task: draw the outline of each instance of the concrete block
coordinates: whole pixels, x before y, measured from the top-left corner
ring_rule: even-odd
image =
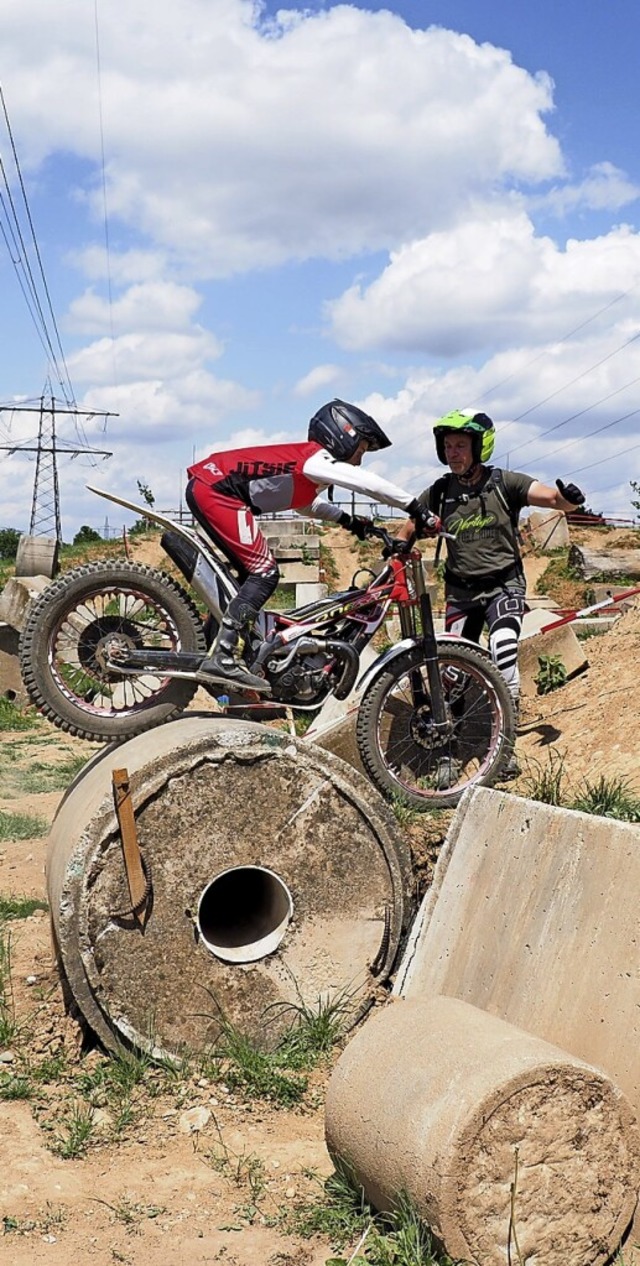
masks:
[[[51,582],[47,576],[33,576],[31,577],[10,577],[0,594],[0,621],[21,632],[25,622],[27,609],[32,598],[38,597]]]
[[[551,1044],[453,997],[398,1002],[377,1012],[350,1042],[334,1069],[327,1091],[325,1129],[327,1144],[333,1158],[347,1167],[376,1208],[388,1211],[396,1207],[399,1193],[404,1191],[454,1260],[491,1266],[529,1262],[544,1266],[593,1266],[612,1256],[632,1219],[640,1176],[637,1127],[628,1101],[604,1074]]]
[[[601,583],[596,583],[591,586],[593,593],[593,604],[602,602],[611,597],[616,598],[619,594],[624,593],[634,586],[626,585],[609,585]],[[635,605],[640,603],[640,592],[634,596],[622,600],[621,602],[612,604],[603,610],[610,616],[613,612],[620,613],[629,609]]]
[[[19,648],[19,633],[7,624],[0,624],[0,696],[19,703],[26,703],[28,699],[20,674],[18,654]]]
[[[365,779],[330,754],[267,726],[215,716],[185,716],[97,755],[77,776],[58,808],[47,847],[47,890],[56,940],[71,994],[102,1041],[111,1048],[131,1042],[155,1055],[210,1048],[220,1030],[220,1013],[250,1035],[273,1038],[288,1022],[288,1004],[347,993],[352,1001],[351,1023],[370,1005],[374,992],[391,971],[408,917],[409,849],[388,806]],[[145,906],[142,931],[132,914],[120,829],[114,811],[113,764],[128,769],[138,842],[150,870],[153,900]]]
[[[311,583],[316,583],[319,579],[319,567],[317,561],[313,564],[307,564],[300,561],[279,563],[280,574],[282,583],[288,584]]]
[[[323,582],[318,581],[312,582],[298,582],[295,587],[295,604],[296,608],[319,601],[326,597],[328,593],[328,586]]]
[[[486,788],[467,791],[459,804],[437,864],[432,885],[415,922],[397,977],[395,990],[405,998],[426,1000],[442,995],[458,998],[561,1048],[605,1072],[627,1096],[636,1114],[640,1115],[640,974],[638,964],[637,894],[640,889],[640,826],[554,807]]]
[[[536,678],[540,670],[539,660],[540,656],[559,656],[566,670],[567,678],[571,678],[588,666],[588,659],[585,653],[584,644],[579,641],[571,624],[561,625],[556,631],[542,632],[530,632],[533,622],[529,621],[526,637],[521,637],[518,654],[522,694],[527,695],[537,694]],[[549,624],[554,617],[548,612],[534,613],[545,624]]]
[[[533,510],[527,521],[536,545],[545,552],[550,552],[556,549],[570,546],[570,539],[569,530],[566,518],[562,511],[550,510]]]
[[[269,543],[279,563],[289,562],[318,560],[319,556],[319,544],[313,544],[307,545],[306,541],[301,541],[298,545],[294,544],[283,547],[281,543],[276,544],[272,539]]]

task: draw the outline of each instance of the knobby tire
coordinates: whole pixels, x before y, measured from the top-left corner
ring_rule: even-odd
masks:
[[[417,645],[390,663],[368,689],[359,708],[356,731],[359,754],[369,777],[387,799],[396,800],[415,809],[454,808],[469,785],[490,786],[499,781],[514,746],[515,718],[512,701],[502,675],[480,650],[443,641],[439,643],[439,662],[453,733],[443,742],[436,737],[430,718],[430,695],[423,652]],[[420,673],[427,702],[416,712],[413,706],[410,674]]]
[[[133,646],[203,654],[206,648],[202,621],[189,595],[171,576],[143,564],[98,561],[76,567],[52,583],[30,607],[20,641],[20,666],[25,688],[36,707],[61,730],[90,741],[107,742],[133,737],[182,713],[196,692],[198,683],[184,679],[171,679],[149,674],[132,677],[104,672],[97,662],[103,635],[121,633]]]

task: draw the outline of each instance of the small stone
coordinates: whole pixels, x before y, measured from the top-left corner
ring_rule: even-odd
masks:
[[[285,1198],[290,1200],[294,1198],[296,1194],[296,1187],[288,1187],[285,1191]]]
[[[210,1119],[211,1115],[209,1109],[201,1106],[188,1109],[180,1115],[178,1125],[181,1132],[186,1133],[197,1133],[204,1129]]]
[[[0,1052],[0,1063],[6,1064],[13,1063],[15,1059],[15,1054],[9,1050],[4,1051]]]
[[[32,986],[36,984],[39,978],[35,975],[30,975],[26,977],[26,985]]]

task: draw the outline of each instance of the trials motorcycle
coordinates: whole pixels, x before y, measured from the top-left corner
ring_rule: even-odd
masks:
[[[286,613],[261,611],[243,651],[250,672],[264,676],[272,691],[269,697],[213,683],[203,686],[229,714],[268,720],[290,708],[296,715],[316,712],[329,697],[358,699],[356,738],[363,767],[383,795],[417,808],[453,807],[470,784],[497,782],[512,751],[516,727],[513,706],[503,678],[481,646],[456,636],[436,633],[420,552],[394,540],[382,526],[370,530],[384,544],[381,566],[356,572],[348,589]],[[24,685],[34,705],[60,729],[89,740],[107,742],[124,740],[181,714],[201,685],[195,673],[239,584],[238,576],[200,527],[191,528],[97,488],[89,489],[162,526],[161,546],[190,587],[192,594],[173,576],[143,564],[118,560],[95,561],[75,567],[51,583],[30,607],[20,643],[20,664]],[[360,657],[396,604],[402,639],[384,649],[363,673]]]

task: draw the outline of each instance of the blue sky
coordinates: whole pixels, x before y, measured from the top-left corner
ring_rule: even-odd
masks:
[[[105,505],[83,489],[90,481],[135,498],[137,478],[150,484],[161,507],[176,507],[188,461],[217,447],[305,436],[309,416],[334,394],[357,401],[374,413],[394,441],[375,467],[416,492],[438,475],[430,435],[432,420],[452,408],[483,407],[497,422],[496,459],[552,483],[557,475],[581,482],[592,507],[629,518],[640,446],[640,162],[636,145],[640,126],[640,12],[635,0],[516,4],[508,0],[413,0],[392,4],[255,4],[250,0],[181,0],[159,10],[154,0],[0,0],[3,40],[0,79],[70,380],[79,406],[120,415],[85,427],[90,444],[114,451],[109,463],[60,462],[64,537],[84,522],[102,525]],[[0,241],[0,403],[37,399],[50,376],[59,399],[58,369],[43,352],[3,237]],[[0,522],[27,527],[34,467],[25,456],[0,456]],[[25,234],[27,225],[6,128],[0,119],[0,154]],[[25,441],[36,419],[2,412],[3,442]]]

